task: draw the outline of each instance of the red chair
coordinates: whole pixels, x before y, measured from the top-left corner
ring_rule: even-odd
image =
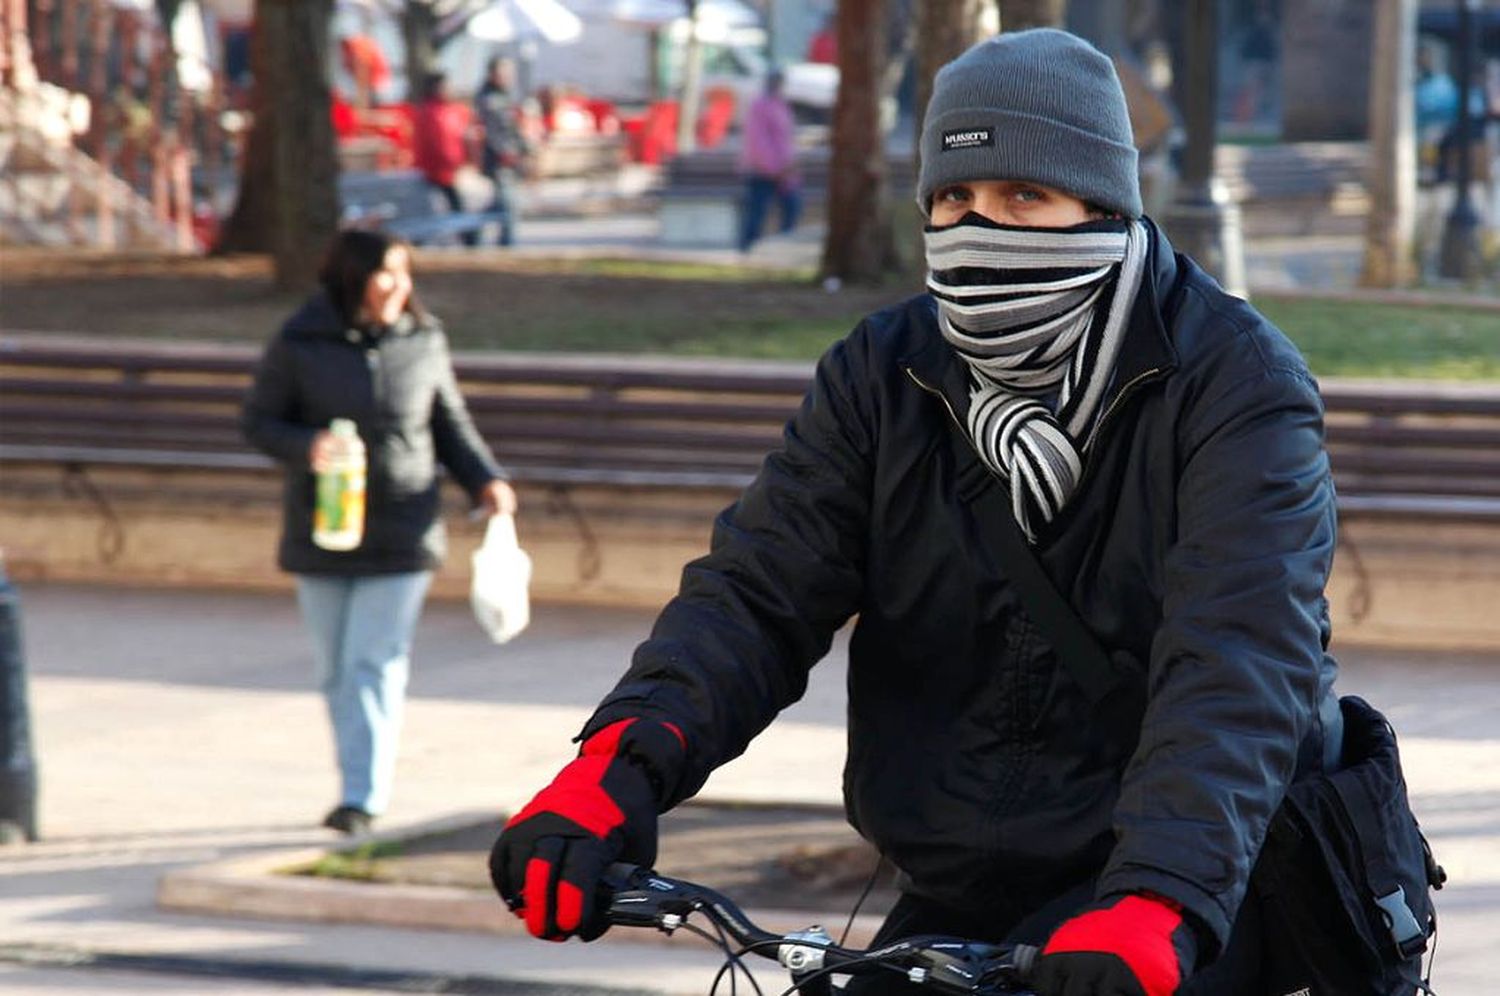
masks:
[[[342,98],[338,93],[334,93],[331,100],[331,119],[336,138],[343,139],[353,137],[359,132],[358,116],[353,106]]]
[[[602,135],[611,135],[618,134],[621,130],[621,122],[618,112],[614,103],[607,100],[596,99],[587,101],[587,107],[594,121],[595,132]]]
[[[728,133],[735,119],[737,100],[734,90],[724,87],[714,87],[705,92],[704,108],[696,125],[697,144],[702,148],[712,148],[721,143]]]
[[[679,108],[676,101],[667,100],[653,102],[648,109],[643,129],[640,162],[654,165],[677,154],[676,138]]]

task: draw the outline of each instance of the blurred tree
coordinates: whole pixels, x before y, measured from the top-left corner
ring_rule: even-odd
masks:
[[[687,43],[685,49],[681,88],[679,96],[679,110],[676,143],[679,154],[690,153],[696,149],[696,130],[701,100],[703,61],[702,29],[700,21],[698,0],[683,0],[689,26]]]
[[[834,112],[827,212],[828,222],[821,268],[823,276],[860,284],[878,283],[899,265],[886,198],[887,158],[880,109],[888,50],[886,0],[839,0],[836,17],[840,79]]]
[[[915,134],[920,137],[927,105],[931,95],[933,79],[938,69],[965,51],[984,36],[982,20],[985,11],[995,0],[925,0],[918,5],[916,33],[917,78],[914,106],[915,113],[914,122]]]
[[[402,6],[400,19],[406,54],[405,68],[409,95],[424,93],[424,84],[429,75],[438,69],[438,56],[444,46],[465,31],[470,20],[489,5],[489,0],[406,0]]]
[[[1367,287],[1392,288],[1410,284],[1416,275],[1415,224],[1417,150],[1413,106],[1417,0],[1376,0],[1369,110],[1370,118],[1369,194],[1370,202],[1360,283]]]
[[[1068,3],[1067,0],[998,0],[1001,26],[1001,31],[1015,31],[1038,27],[1064,27]]]
[[[256,0],[251,54],[254,80],[251,102],[252,125],[243,159],[238,200],[216,249],[220,252],[272,252],[277,287],[302,290],[312,285],[321,255],[336,229],[339,211],[337,187],[338,164],[331,120],[331,93],[326,71],[333,0]]]
[[[425,90],[424,82],[437,67],[440,9],[436,0],[407,0],[402,9],[400,19],[406,56],[405,66],[409,99],[414,103]]]

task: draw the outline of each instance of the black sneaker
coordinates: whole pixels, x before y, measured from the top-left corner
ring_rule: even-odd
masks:
[[[353,836],[369,832],[374,818],[373,815],[357,807],[342,805],[327,813],[323,821],[323,826],[336,830],[344,834]]]

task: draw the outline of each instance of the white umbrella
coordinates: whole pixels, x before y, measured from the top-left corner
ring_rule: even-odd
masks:
[[[539,39],[555,44],[575,41],[581,34],[583,24],[573,12],[556,0],[496,0],[467,21],[466,32],[477,40],[501,43],[525,39]]]
[[[688,17],[688,4],[683,0],[574,0],[574,8],[585,17],[596,17],[620,22],[656,26],[664,25]],[[759,27],[763,22],[762,15],[741,0],[698,0],[698,17],[701,22],[720,24],[726,27]]]

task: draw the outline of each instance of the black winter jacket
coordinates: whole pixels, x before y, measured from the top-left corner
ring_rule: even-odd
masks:
[[[286,469],[279,565],[293,573],[356,575],[405,572],[434,568],[445,551],[437,470],[439,461],[473,497],[488,481],[504,476],[473,424],[457,386],[445,335],[435,320],[419,321],[408,315],[376,337],[345,325],[325,295],[319,291],[290,318],[264,351],[243,410],[241,428],[251,444],[281,462]],[[345,552],[323,550],[311,542],[315,483],[307,458],[312,437],[338,416],[353,419],[367,448],[368,470],[365,537],[358,548]]]
[[[811,391],[752,485],[716,522],[711,553],[685,567],[681,588],[584,732],[629,715],[671,719],[688,736],[690,763],[666,804],[685,798],[805,690],[807,670],[828,651],[834,631],[857,614],[850,647],[846,807],[852,823],[905,873],[911,890],[966,911],[1037,903],[1097,877],[1098,895],[1147,890],[1180,901],[1204,931],[1209,957],[1228,934],[1271,815],[1299,765],[1321,763],[1321,718],[1334,703],[1324,587],[1335,545],[1335,514],[1318,391],[1295,347],[1248,305],[1224,292],[1152,227],[1151,259],[1079,490],[1036,547],[1050,574],[1107,649],[1135,692],[1093,708],[1018,603],[988,523],[977,496],[1003,486],[980,462],[959,425],[967,409],[966,369],[937,332],[934,303],[926,294],[870,317],[820,359]]]

